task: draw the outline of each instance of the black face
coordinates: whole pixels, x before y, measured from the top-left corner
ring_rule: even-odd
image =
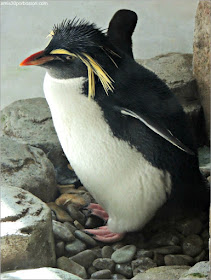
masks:
[[[54,54],[50,55],[54,57],[55,58],[41,65],[40,66],[44,67],[51,76],[58,79],[66,79],[80,77],[87,77],[87,68],[84,64],[79,58],[68,55],[60,54],[55,55]],[[45,55],[48,55],[47,51]]]

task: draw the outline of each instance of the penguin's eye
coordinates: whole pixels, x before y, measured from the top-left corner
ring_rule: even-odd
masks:
[[[73,60],[76,58],[73,56],[67,55],[66,58],[66,60],[70,60],[68,61]]]

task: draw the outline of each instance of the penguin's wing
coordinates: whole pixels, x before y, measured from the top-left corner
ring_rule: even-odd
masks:
[[[144,115],[139,113],[138,114],[133,111],[126,108],[120,107],[115,107],[119,109],[121,113],[121,114],[129,116],[137,119],[143,123],[154,132],[159,135],[166,140],[181,150],[191,155],[195,155],[195,153],[190,149],[186,146],[178,139],[171,133],[171,131],[164,127],[159,124],[157,124]]]

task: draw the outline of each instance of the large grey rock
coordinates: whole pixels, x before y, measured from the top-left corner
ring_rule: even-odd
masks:
[[[210,17],[211,18],[211,0],[202,0],[204,1],[199,1],[195,19],[195,30],[194,34],[193,55],[193,69],[194,75],[196,79],[202,105],[204,110],[205,116],[207,133],[210,135],[210,102],[211,80],[211,47],[210,49],[211,42],[210,37],[211,39]]]
[[[192,267],[186,272],[182,276],[179,280],[192,280],[190,279],[197,280],[206,280],[210,279],[210,266],[209,261],[203,261],[196,264]]]
[[[46,279],[47,280],[52,279],[71,280],[81,280],[83,279],[79,277],[73,274],[72,274],[60,269],[48,267],[41,267],[43,268],[29,269],[21,270],[17,270],[5,272],[1,274],[1,279],[16,279],[23,280],[21,279],[32,280],[36,279],[38,280],[42,280]]]
[[[19,187],[29,191],[44,201],[47,202],[54,200],[56,198],[57,192],[56,182],[54,168],[52,164],[46,156],[43,151],[37,148],[30,146],[26,144],[22,144],[15,141],[8,137],[2,136],[0,138],[1,170],[0,178],[2,186],[10,187]]]
[[[191,267],[187,266],[162,266],[158,267],[152,268],[143,273],[140,273],[131,279],[133,280],[173,280],[177,280]]]
[[[55,166],[61,165],[61,162],[67,162],[55,131],[52,120],[50,111],[47,103],[44,98],[34,98],[30,99],[20,100],[11,104],[2,110],[1,115],[1,120],[2,132],[8,136],[16,140],[39,148],[43,150]]]
[[[196,142],[200,145],[204,144],[205,140],[204,116],[197,89],[196,81],[193,76],[192,59],[192,54],[170,53],[168,54],[162,55],[149,59],[142,60],[138,60],[139,63],[153,72],[166,83],[171,90],[178,98],[186,114]]]
[[[55,256],[54,239],[52,229],[51,214],[50,210],[45,203],[30,193],[22,189],[14,187],[12,188],[2,187],[1,190],[1,266],[2,272],[10,270],[19,269],[35,268],[45,266],[55,266]]]

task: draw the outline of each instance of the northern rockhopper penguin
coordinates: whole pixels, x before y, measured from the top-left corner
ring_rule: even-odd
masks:
[[[157,210],[169,200],[174,202],[179,207],[184,204],[193,207],[202,206],[209,195],[205,188],[205,183],[199,170],[197,152],[194,146],[183,109],[176,98],[165,84],[153,73],[135,62],[131,55],[112,44],[107,35],[93,24],[75,19],[63,21],[60,25],[55,25],[51,33],[51,40],[46,48],[28,57],[20,64],[21,66],[34,65],[44,67],[47,71],[44,81],[44,93],[50,108],[55,128],[64,151],[71,165],[81,181],[101,206],[94,204],[90,206],[96,214],[105,218],[107,225],[96,229],[87,231],[94,234],[96,239],[105,242],[112,242],[121,239],[126,232],[135,231],[142,228],[155,214]]]

